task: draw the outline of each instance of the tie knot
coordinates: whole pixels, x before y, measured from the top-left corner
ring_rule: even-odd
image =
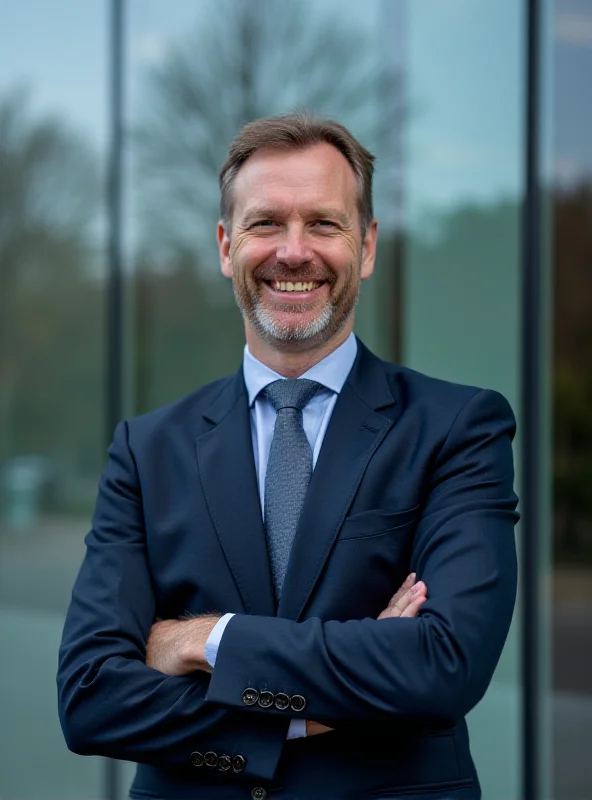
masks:
[[[322,384],[306,379],[281,379],[270,384],[265,388],[264,393],[277,411],[284,408],[294,408],[300,410],[304,408],[316,393]]]

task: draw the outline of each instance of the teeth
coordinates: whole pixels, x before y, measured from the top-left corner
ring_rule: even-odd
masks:
[[[304,291],[312,291],[319,286],[318,282],[302,282],[280,281],[274,281],[272,284],[272,288],[277,291],[283,291],[290,292],[295,291],[299,292]]]

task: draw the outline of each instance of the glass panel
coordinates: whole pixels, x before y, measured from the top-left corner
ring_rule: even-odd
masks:
[[[589,797],[592,785],[592,763],[589,757],[592,745],[592,344],[592,102],[588,81],[592,72],[592,10],[587,0],[555,0],[555,80],[554,239],[552,249],[555,285],[554,366],[554,405],[555,427],[554,472],[555,509],[554,522],[553,684],[554,779],[553,797],[558,800]]]
[[[405,250],[404,341],[405,361],[409,366],[440,378],[501,390],[520,419],[519,395],[520,341],[520,224],[523,163],[522,159],[523,9],[519,2],[488,0],[476,3],[459,0],[443,0],[437,4],[407,3],[407,89],[411,114],[406,147],[405,192],[408,233]],[[520,705],[519,642],[516,618],[494,679],[484,699],[469,716],[472,749],[485,797],[517,800],[520,795]]]
[[[67,751],[57,719],[55,678],[57,649],[70,592],[81,558],[103,456],[103,390],[102,317],[104,300],[100,168],[104,147],[105,3],[35,0],[24,5],[0,0],[0,51],[2,55],[0,86],[0,637],[0,796],[5,800],[99,798],[103,761],[78,758]]]
[[[217,176],[231,141],[245,121],[303,106],[338,118],[378,154],[382,172],[377,185],[377,213],[383,217],[383,256],[379,279],[365,288],[359,315],[359,328],[368,344],[387,356],[393,347],[385,317],[390,309],[383,290],[393,281],[389,246],[394,225],[386,210],[392,191],[388,168],[394,150],[388,122],[395,112],[380,92],[389,76],[385,35],[380,24],[383,3],[325,2],[244,3],[234,0],[174,4],[174,9],[143,0],[131,3],[131,89],[133,128],[132,206],[131,218],[135,271],[135,299],[137,345],[136,392],[138,410],[153,408],[237,367],[241,358],[242,322],[235,308],[230,285],[220,275],[214,236],[219,207]]]

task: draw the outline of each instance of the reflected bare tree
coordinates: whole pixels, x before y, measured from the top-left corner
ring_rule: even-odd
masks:
[[[53,417],[53,424],[44,425],[43,414],[64,405],[54,380],[56,372],[47,367],[50,358],[68,360],[68,350],[59,352],[59,346],[72,341],[73,321],[78,304],[72,302],[74,288],[87,280],[90,261],[89,230],[96,218],[98,187],[93,158],[83,142],[55,118],[35,118],[30,111],[27,93],[20,88],[0,99],[0,283],[0,462],[9,455],[28,449],[26,439],[30,437],[31,446],[42,447],[48,436],[59,436],[57,419]],[[44,401],[35,417],[18,424],[33,395],[38,403],[40,383],[43,383]]]
[[[384,183],[388,183],[385,150],[393,151],[392,138],[400,128],[402,116],[398,79],[377,49],[376,34],[360,30],[344,17],[323,16],[308,2],[283,2],[259,0],[254,4],[238,0],[220,0],[209,6],[210,13],[182,40],[173,45],[161,64],[150,72],[136,130],[138,203],[144,266],[157,261],[159,269],[175,260],[174,253],[192,253],[198,269],[206,276],[217,272],[213,233],[218,211],[217,176],[229,145],[241,126],[250,120],[299,107],[338,118],[382,157],[381,170]]]
[[[567,189],[556,189],[554,195],[554,217],[553,258],[555,269],[554,296],[554,372],[553,376],[554,404],[554,473],[555,559],[581,565],[592,564],[592,271],[592,179]]]

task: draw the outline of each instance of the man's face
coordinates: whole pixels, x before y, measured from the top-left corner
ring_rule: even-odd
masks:
[[[263,341],[279,348],[323,345],[346,328],[353,328],[353,311],[358,297],[360,281],[370,276],[373,270],[376,238],[376,222],[372,223],[362,241],[357,203],[357,186],[354,172],[343,155],[330,144],[322,143],[304,149],[269,149],[258,151],[240,169],[235,181],[232,229],[229,233],[219,224],[218,237],[223,275],[233,279],[235,296],[246,322],[248,339],[250,332]]]

